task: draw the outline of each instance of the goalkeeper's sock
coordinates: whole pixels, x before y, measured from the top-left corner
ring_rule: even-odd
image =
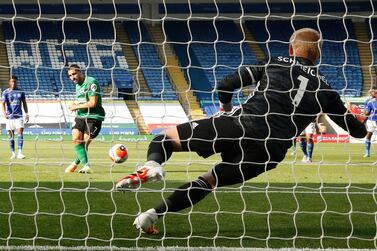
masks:
[[[371,144],[371,140],[367,139],[365,141],[365,154],[369,156],[370,156],[370,150]]]
[[[24,143],[23,135],[19,135],[17,136],[18,146],[18,150],[21,151],[22,151],[23,147],[23,141]]]
[[[171,139],[164,135],[157,135],[151,142],[149,145],[147,156],[147,161],[154,161],[160,164],[160,165],[165,162],[171,157],[173,149],[173,145],[171,141]]]
[[[76,144],[75,146],[75,150],[77,158],[78,159],[79,159],[81,163],[85,166],[86,165],[88,161],[87,152],[85,149],[84,144]]]
[[[306,140],[302,140],[301,142],[300,140],[300,147],[302,150],[305,156],[308,156],[307,149],[307,144]]]
[[[312,156],[314,147],[314,144],[312,143],[308,143],[307,146],[307,155],[311,160]]]
[[[204,178],[200,177],[195,181],[189,182],[181,186],[174,191],[169,197],[164,200],[161,204],[154,208],[159,216],[160,217],[167,212],[177,212],[193,205],[205,198],[208,194],[212,192],[212,187]]]
[[[9,137],[8,141],[9,139],[9,144],[11,152],[14,153],[15,151],[15,142],[13,137]]]

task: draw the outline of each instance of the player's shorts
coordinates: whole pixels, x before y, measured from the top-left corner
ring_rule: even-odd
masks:
[[[306,127],[304,131],[305,131],[305,134],[315,134],[316,132],[316,127],[314,122],[311,123]]]
[[[253,140],[246,136],[237,118],[226,116],[218,116],[198,120],[194,120],[177,126],[177,128],[182,148],[185,151],[192,151],[205,158],[217,153],[221,154],[223,162],[215,166],[212,171],[217,181],[217,186],[222,186],[240,183],[244,181],[257,176],[262,173],[275,167],[285,156],[286,152],[289,147],[286,143],[282,143],[277,140],[272,139],[259,141]]]
[[[6,130],[10,130],[12,131],[20,128],[24,128],[24,122],[23,118],[18,118],[16,119],[6,119]]]
[[[310,123],[304,130],[304,131],[301,132],[300,137],[304,137],[308,134],[315,134],[316,132],[316,127],[314,122]]]
[[[372,133],[376,131],[377,127],[377,125],[376,121],[370,120],[368,119],[366,122],[366,129],[367,131]]]
[[[75,123],[72,128],[73,129],[77,129],[81,132],[89,135],[91,139],[93,139],[97,137],[101,129],[102,123],[102,122],[103,121],[89,118],[80,118],[76,117],[75,119]]]

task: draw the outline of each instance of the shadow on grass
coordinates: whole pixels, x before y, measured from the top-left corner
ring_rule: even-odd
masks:
[[[322,190],[318,184],[300,184],[300,188],[292,184],[269,184],[268,191],[264,183],[248,183],[242,189],[238,186],[218,189],[204,200],[193,207],[178,213],[169,213],[159,219],[157,226],[162,233],[155,236],[147,236],[141,233],[132,226],[135,217],[141,212],[153,207],[170,194],[174,189],[183,183],[170,181],[166,183],[154,183],[133,191],[117,192],[112,190],[113,184],[104,182],[65,182],[63,186],[60,182],[26,183],[13,183],[12,188],[8,182],[0,182],[0,246],[9,245],[53,245],[74,246],[87,245],[136,247],[159,246],[188,246],[267,247],[310,247],[314,248],[335,247],[375,248],[373,240],[376,232],[375,212],[376,206],[370,185],[362,185],[346,190],[347,184],[327,184]]]

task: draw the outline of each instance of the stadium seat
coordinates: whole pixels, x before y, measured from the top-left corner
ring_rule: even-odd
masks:
[[[49,93],[62,93],[61,98],[71,98],[75,90],[75,85],[68,79],[65,66],[73,63],[77,63],[85,69],[87,74],[96,78],[101,86],[105,86],[111,83],[112,76],[117,76],[117,70],[122,71],[122,74],[127,75],[126,82],[121,84],[132,87],[133,83],[131,74],[127,69],[127,64],[122,49],[119,44],[114,44],[114,35],[112,22],[90,22],[90,31],[87,22],[39,22],[39,28],[35,22],[23,22],[15,22],[16,40],[18,41],[11,44],[15,33],[11,22],[3,22],[5,36],[7,44],[7,51],[12,73],[18,76],[22,88],[34,98],[56,98]],[[37,96],[34,95],[33,91],[37,91]]]

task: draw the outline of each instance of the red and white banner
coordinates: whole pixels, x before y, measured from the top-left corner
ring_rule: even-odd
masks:
[[[314,140],[315,142],[332,143],[349,143],[350,141],[350,136],[347,134],[317,134],[315,135],[314,136]]]

